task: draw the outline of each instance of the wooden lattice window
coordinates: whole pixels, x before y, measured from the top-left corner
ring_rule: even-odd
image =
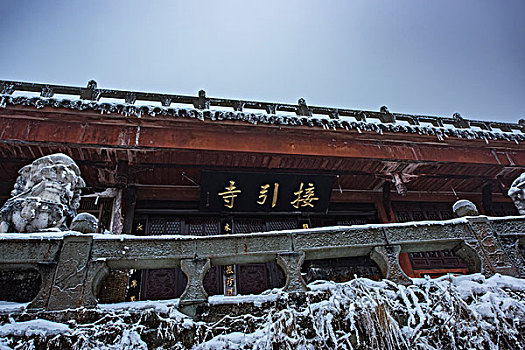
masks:
[[[266,231],[266,226],[265,221],[261,219],[245,218],[234,219],[234,233],[243,233],[262,232]]]
[[[408,211],[397,211],[396,213],[396,217],[398,222],[406,222],[411,220],[411,216],[409,215]]]
[[[359,225],[368,224],[369,222],[368,218],[364,217],[359,217],[357,218],[350,219],[344,220],[339,220],[337,221],[337,225]]]
[[[95,216],[99,221],[98,232],[104,232],[110,229],[111,225],[111,221],[114,198],[101,198],[91,197],[86,198],[81,198],[80,205],[77,211],[78,213],[85,212],[89,213]]]
[[[448,220],[453,218],[453,214],[450,210],[446,211],[448,210],[442,210],[441,212],[440,210],[441,218],[444,220]]]
[[[396,202],[392,205],[396,218],[397,222],[417,221],[432,220],[445,220],[453,218],[452,203],[440,203],[418,202]]]
[[[438,269],[453,268],[465,268],[467,267],[463,260],[457,256],[450,250],[442,250],[440,251],[435,251],[419,252],[409,253],[411,263],[414,270]]]
[[[187,220],[188,230],[188,234],[191,235],[201,236],[216,235],[220,234],[220,223],[218,219],[214,218],[192,218]]]
[[[513,203],[493,202],[492,202],[491,206],[490,211],[487,215],[498,216],[508,216],[519,215],[519,213]]]
[[[149,224],[148,235],[160,235],[164,234],[165,230],[165,219],[150,219]]]
[[[166,232],[169,234],[180,234],[181,232],[181,221],[182,220],[178,219],[173,220],[171,219],[166,221]]]
[[[148,231],[148,235],[172,235],[181,234],[181,218],[152,218],[149,220]]]
[[[273,219],[268,221],[268,227],[270,231],[281,230],[297,229],[297,223],[296,219],[288,219],[282,218],[284,219]]]

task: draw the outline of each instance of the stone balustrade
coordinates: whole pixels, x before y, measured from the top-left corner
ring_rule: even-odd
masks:
[[[417,252],[448,249],[452,250],[466,262],[471,273],[478,272],[488,275],[499,273],[525,278],[525,260],[522,247],[525,243],[525,216],[496,218],[481,216],[474,216],[444,221],[338,227],[220,236],[147,236],[84,234],[75,232],[31,234],[0,234],[0,269],[37,269],[41,275],[42,281],[39,293],[27,308],[53,311],[81,307],[91,308],[97,305],[96,295],[101,282],[107,275],[110,269],[148,269],[180,267],[188,279],[186,289],[180,299],[179,307],[185,314],[194,314],[197,306],[206,303],[208,297],[203,287],[203,279],[211,266],[220,265],[256,263],[275,261],[281,266],[286,276],[285,290],[291,292],[304,292],[307,287],[301,275],[301,264],[306,260],[364,256],[368,256],[378,264],[383,276],[396,282],[410,284],[411,280],[402,270],[399,263],[399,253],[404,252]]]

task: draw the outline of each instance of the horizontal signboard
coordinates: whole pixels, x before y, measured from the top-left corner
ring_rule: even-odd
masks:
[[[334,179],[333,175],[315,175],[272,173],[226,172],[203,171],[201,179],[201,210],[219,212],[227,211],[234,212],[326,212],[327,210]]]

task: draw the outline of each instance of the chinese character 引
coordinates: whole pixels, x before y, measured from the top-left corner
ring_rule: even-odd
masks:
[[[264,184],[266,185],[261,185],[261,188],[259,198],[261,200],[256,202],[261,205],[262,205],[266,202],[267,196],[267,190],[270,185],[268,184]]]
[[[261,185],[261,188],[259,197],[260,201],[257,201],[257,204],[262,205],[264,205],[267,199],[268,195],[267,196],[268,188],[271,186],[268,184],[263,184],[265,185]],[[274,187],[272,201],[272,207],[273,209],[276,205],[278,196],[279,183],[274,183]]]

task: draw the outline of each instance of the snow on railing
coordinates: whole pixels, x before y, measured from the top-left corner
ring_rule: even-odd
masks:
[[[519,246],[525,244],[525,217],[490,218],[483,216],[475,216],[443,221],[434,221],[391,224],[364,225],[219,236],[148,236],[81,234],[76,232],[56,233],[12,234],[0,234],[0,269],[35,268],[40,272],[42,279],[41,289],[36,298],[28,305],[29,309],[61,310],[71,308],[97,306],[96,291],[110,269],[147,269],[180,267],[189,281],[179,303],[182,312],[194,314],[198,305],[207,303],[208,297],[203,287],[203,279],[211,266],[236,264],[261,263],[275,261],[282,267],[286,277],[285,292],[305,292],[307,288],[301,274],[301,266],[304,260],[326,259],[369,255],[378,265],[384,278],[410,285],[411,279],[406,276],[399,263],[399,253],[404,252],[416,252],[446,249],[451,249],[465,261],[471,273],[478,272],[488,275],[498,273],[525,278],[525,261],[519,250]]]

